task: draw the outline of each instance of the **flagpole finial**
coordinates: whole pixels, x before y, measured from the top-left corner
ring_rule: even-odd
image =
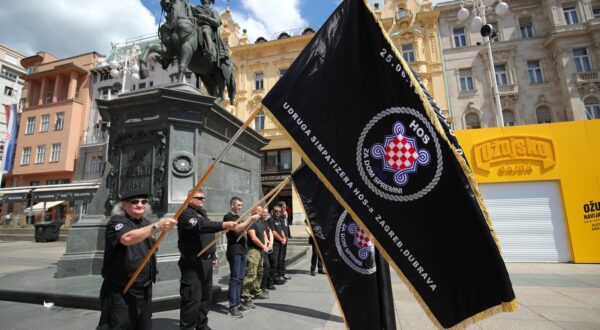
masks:
[[[227,0],[227,2],[226,11],[229,12],[230,10],[230,0]]]

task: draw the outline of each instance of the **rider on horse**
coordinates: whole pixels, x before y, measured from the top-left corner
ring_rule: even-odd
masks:
[[[222,40],[218,30],[221,22],[218,12],[212,8],[211,9],[210,3],[214,4],[214,0],[201,0],[200,6],[192,7],[192,13],[199,27],[201,34],[201,39],[203,43],[202,47],[206,53],[211,55],[211,60],[219,65],[219,59],[229,57],[229,50],[227,45]]]

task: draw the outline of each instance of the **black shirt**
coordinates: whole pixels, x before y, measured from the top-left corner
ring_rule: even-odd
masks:
[[[254,230],[256,234],[256,236],[260,241],[264,243],[265,233],[265,226],[264,221],[260,220],[259,220],[250,226],[249,230]],[[263,250],[260,246],[256,245],[252,239],[248,239],[248,247],[250,248],[254,248],[259,250]]]
[[[209,220],[204,209],[197,210],[188,205],[179,218],[177,226],[178,230],[178,247],[182,258],[196,258],[196,255],[207,245],[215,239],[214,233],[222,230],[222,223]],[[216,250],[215,244],[200,257],[210,259],[214,258]]]
[[[270,217],[268,220],[268,224],[271,230],[272,230],[282,237],[284,236],[284,234],[280,219],[274,217]],[[276,245],[281,245],[281,242],[275,238],[273,244]]]
[[[243,232],[237,233],[231,230],[226,233],[227,239],[227,255],[229,256],[238,255],[242,255],[246,254],[247,250],[247,240],[246,235],[242,236]],[[239,219],[239,215],[228,212],[223,218],[223,222],[230,221],[235,221]],[[241,236],[239,243],[237,240]]]
[[[106,226],[105,237],[105,245],[102,275],[108,282],[121,286],[125,285],[131,277],[154,243],[154,239],[150,237],[143,241],[129,246],[123,245],[120,241],[121,237],[127,232],[147,226],[151,224],[149,220],[142,218],[138,220],[131,218],[126,215],[119,215],[111,217]],[[135,281],[132,286],[137,287],[145,287],[156,280],[156,256],[154,253],[152,258],[144,267]]]

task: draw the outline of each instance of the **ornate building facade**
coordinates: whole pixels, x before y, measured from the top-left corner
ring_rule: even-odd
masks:
[[[598,46],[600,39],[600,1],[530,0],[509,1],[509,12],[501,17],[489,12],[486,19],[498,31],[491,43],[496,80],[500,95],[504,126],[508,126],[600,118],[600,98],[598,69],[600,64],[600,50]],[[444,55],[450,100],[451,121],[456,129],[495,127],[497,122],[491,76],[486,48],[479,31],[471,31],[469,27],[470,21],[461,22],[456,18],[462,1],[452,1],[438,4],[440,31]]]

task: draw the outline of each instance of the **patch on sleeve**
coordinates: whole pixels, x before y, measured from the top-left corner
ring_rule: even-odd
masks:
[[[115,228],[116,231],[118,231],[122,229],[123,228],[123,224],[121,223],[117,223],[119,224],[116,224],[114,228]]]
[[[198,219],[194,218],[190,218],[189,221],[189,225],[194,226],[198,223]]]

